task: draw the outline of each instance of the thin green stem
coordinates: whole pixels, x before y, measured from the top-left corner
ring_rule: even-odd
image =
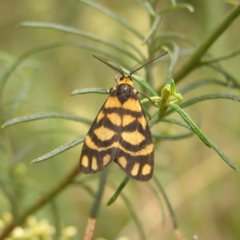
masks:
[[[100,173],[100,177],[98,189],[95,199],[94,203],[91,210],[90,215],[91,218],[97,218],[100,206],[101,200],[105,186],[107,174],[106,168],[105,170]]]
[[[202,132],[198,127],[192,120],[187,113],[182,110],[178,105],[172,103],[168,105],[170,106],[170,107],[174,109],[174,110],[180,114],[180,115],[184,120],[191,128],[193,132],[197,134],[198,137],[202,140],[205,145],[211,148],[212,147],[210,141],[208,139]]]
[[[208,65],[214,63],[216,63],[222,61],[227,60],[236,56],[240,54],[240,50],[236,50],[238,51],[234,51],[233,53],[228,54],[225,56],[219,57],[214,59],[203,61],[202,60],[200,64],[203,65]]]
[[[174,79],[176,83],[178,82],[188,74],[195,68],[197,67],[200,61],[203,56],[211,46],[221,35],[238,16],[239,16],[240,12],[240,5],[239,5],[233,9],[213,31],[203,42],[197,49],[194,53],[188,60],[182,68],[175,74]]]
[[[107,206],[108,206],[115,202],[118,197],[122,191],[123,189],[126,185],[130,179],[128,176],[126,176],[117,189],[117,190],[114,194],[109,200],[107,204]]]

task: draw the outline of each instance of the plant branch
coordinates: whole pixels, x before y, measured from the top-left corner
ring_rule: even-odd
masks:
[[[106,169],[102,173],[101,171],[100,176],[98,190],[96,194],[94,202],[88,219],[88,223],[86,229],[84,237],[84,240],[91,240],[94,232],[96,221],[100,207],[101,200],[104,190],[105,187],[107,174]]]
[[[28,216],[42,207],[46,204],[48,203],[59,194],[62,190],[66,188],[79,173],[79,166],[77,165],[78,166],[74,167],[70,173],[56,186],[43,197],[37,201],[20,215],[20,217],[16,219],[12,219],[14,220],[2,231],[2,235],[0,236],[0,240],[4,240],[11,233],[14,228],[23,223]]]
[[[203,42],[180,70],[175,73],[174,79],[175,83],[179,82],[180,80],[188,74],[195,68],[197,67],[202,57],[207,51],[210,47],[220,36],[229,26],[238,16],[240,13],[240,5],[237,6],[237,7],[233,9],[213,31]]]

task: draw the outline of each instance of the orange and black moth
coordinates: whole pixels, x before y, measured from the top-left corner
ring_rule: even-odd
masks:
[[[80,159],[80,171],[87,174],[101,171],[109,164],[113,161],[117,163],[128,176],[134,179],[142,181],[147,181],[151,179],[153,173],[154,163],[154,147],[147,120],[138,97],[138,91],[133,87],[131,75],[142,67],[155,60],[156,58],[149,61],[140,67],[130,72],[130,75],[125,75],[122,69],[117,65],[113,64],[102,58],[97,56],[93,56],[103,62],[116,71],[121,74],[120,81],[117,81],[117,85],[110,90],[110,94],[106,101],[100,110],[89,131],[86,136]]]

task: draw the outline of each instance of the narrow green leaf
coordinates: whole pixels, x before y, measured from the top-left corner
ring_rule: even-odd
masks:
[[[161,193],[162,193],[164,199],[170,214],[174,228],[177,228],[178,226],[175,214],[170,202],[163,188],[158,179],[154,176],[153,175],[153,179]]]
[[[144,39],[143,38],[142,44],[145,44],[153,35],[157,30],[159,25],[161,21],[161,15],[156,15],[153,23],[148,33]]]
[[[109,94],[109,91],[103,88],[81,88],[83,89],[78,89],[74,90],[71,94],[71,96],[79,94],[85,94],[92,93],[105,94]]]
[[[166,84],[171,82],[170,81],[172,80],[175,67],[177,63],[178,57],[179,59],[180,51],[179,46],[174,42],[170,41],[172,42],[168,42],[164,44],[167,45],[171,45],[173,48],[173,50],[170,50],[167,46],[167,50],[169,54],[170,58],[170,64],[168,70],[168,74],[166,80]]]
[[[176,40],[180,40],[185,42],[189,44],[194,47],[198,46],[197,45],[197,44],[196,40],[193,39],[189,36],[185,34],[178,32],[169,31],[166,31],[162,32],[158,34],[156,34],[155,39],[155,41],[159,41],[159,39],[164,38],[168,38],[172,40],[173,40],[174,37]]]
[[[113,19],[120,24],[126,29],[133,33],[134,34],[139,38],[142,39],[143,37],[140,33],[127,22],[122,18],[114,12],[102,5],[95,1],[89,0],[78,0],[78,1],[86,4],[102,12]]]
[[[107,206],[108,206],[114,203],[118,197],[120,193],[121,193],[123,189],[126,185],[130,179],[128,176],[126,176],[117,189],[117,190],[114,194],[109,200],[107,204]]]
[[[222,93],[217,94],[205,95],[204,95],[191,99],[180,104],[181,109],[186,107],[205,100],[216,99],[228,99],[236,101],[240,101],[240,97],[235,95],[228,94]]]
[[[141,85],[149,92],[150,92],[152,96],[158,96],[157,92],[144,80],[140,77],[134,74],[130,76]]]
[[[146,239],[142,224],[138,218],[136,214],[136,211],[129,200],[123,192],[122,192],[120,196],[125,204],[131,216],[133,221],[136,225],[138,234],[139,234],[140,240],[146,240]],[[112,185],[114,184],[109,183],[112,188],[115,189],[116,189],[116,187]]]
[[[23,66],[21,65],[20,69],[18,69],[17,73],[18,77],[22,78],[22,77],[24,78],[17,92],[8,104],[9,104],[5,111],[4,112],[4,121],[14,115],[19,108],[23,103],[25,103],[27,97],[26,97],[32,84],[32,79],[26,78],[22,76],[25,76],[21,74],[25,74],[20,70]]]
[[[110,47],[126,55],[135,60],[137,60],[135,56],[125,49],[114,43],[105,39],[99,37],[99,36],[77,29],[59,24],[48,23],[40,22],[24,22],[20,23],[21,28],[22,27],[29,27],[38,28],[51,29],[60,31],[77,35],[84,37],[97,42],[97,43],[101,43],[108,47]]]
[[[142,52],[139,48],[135,43],[131,41],[131,39],[129,40],[123,40],[123,41],[125,45],[130,47],[131,49],[135,51],[135,53],[137,53],[139,57],[139,60],[136,62],[139,62],[146,57],[144,55]]]
[[[226,78],[226,83],[227,81],[228,86],[233,88],[234,87],[238,89],[240,89],[240,85],[239,81],[224,69],[221,65],[217,64],[210,64],[206,66],[212,68],[218,72]]]
[[[159,114],[155,114],[157,115],[153,117],[149,122],[149,126],[151,126],[156,123],[159,122],[164,122],[174,124],[180,126],[181,126],[190,130],[191,130],[191,127],[187,124],[184,122],[174,119],[168,119],[160,117],[159,118]]]
[[[191,119],[178,105],[171,103],[170,102],[169,106],[174,109],[174,110],[180,114],[180,115],[184,120],[198,136],[203,142],[205,145],[211,148],[211,144],[209,140],[208,140],[197,126]]]
[[[92,33],[87,32],[71,27],[66,26],[64,25],[51,23],[43,22],[22,22],[18,25],[21,27],[39,28],[56,30],[68,33],[73,34],[90,39],[91,40],[99,42],[105,44],[111,44],[113,43],[108,41],[104,39],[103,39],[96,35],[90,34]]]
[[[36,150],[36,149],[41,148],[42,145],[39,144],[44,144],[44,142],[39,143],[39,139],[37,138],[35,138],[33,139],[20,148],[12,158],[12,163],[15,164],[19,163],[20,162],[24,159],[27,159],[30,153],[37,151]]]
[[[216,145],[211,141],[212,148],[216,151],[221,158],[232,168],[237,171],[239,171],[236,165],[233,164],[227,157],[218,147],[217,145]]]
[[[159,116],[159,112],[153,116],[148,122],[149,127],[153,126],[155,124],[161,120],[159,119],[163,118]]]
[[[240,49],[236,50],[233,52],[224,56],[216,58],[209,60],[201,61],[201,65],[208,65],[214,63],[216,63],[222,61],[227,60],[236,56],[240,54],[240,50],[238,50]]]
[[[155,16],[156,14],[154,9],[150,2],[145,0],[140,0],[138,1],[150,15],[151,16]]]
[[[40,52],[53,49],[53,48],[69,46],[74,47],[82,48],[97,52],[110,57],[112,56],[112,54],[107,52],[108,51],[103,50],[100,48],[93,45],[85,44],[77,42],[65,41],[61,42],[56,42],[52,44],[49,44],[33,48],[27,51],[21,55],[12,63],[10,67],[6,69],[0,77],[0,96],[2,96],[5,83],[12,73],[16,70],[19,65],[29,57]]]
[[[158,140],[179,140],[190,137],[191,136],[195,133],[191,132],[190,133],[175,135],[159,134],[152,134],[152,137]]]
[[[164,202],[160,194],[159,193],[159,189],[155,187],[154,181],[150,181],[146,183],[148,184],[148,186],[151,190],[155,196],[157,200],[159,203],[160,209],[161,207],[160,213],[161,211],[161,220],[162,224],[161,224],[163,228],[166,226],[166,219],[167,221],[165,209]]]
[[[42,156],[31,161],[31,163],[38,163],[42,161],[44,161],[57,155],[83,142],[85,138],[85,136],[81,136],[83,137],[80,137],[61,146],[46,154]]]
[[[225,82],[224,82],[221,80],[211,78],[209,79],[200,79],[195,82],[191,83],[190,83],[178,91],[182,94],[185,94],[199,87],[205,86],[209,84],[217,85],[225,87],[229,85]]]
[[[81,94],[94,93],[105,94],[109,94],[109,93],[106,89],[102,88],[82,88],[84,89],[79,89],[75,90],[71,93],[71,97],[72,95]],[[149,92],[154,96],[158,96],[158,95],[154,89],[144,80],[142,78],[138,76],[133,74],[131,77],[137,82],[141,85]],[[128,73],[129,71],[123,68],[123,71]]]
[[[169,123],[177,125],[184,127],[188,129],[191,129],[187,123],[186,125],[186,123],[175,119],[171,119],[161,118],[160,121],[163,122]]]
[[[146,239],[143,226],[136,214],[135,215],[136,209],[134,209],[127,197],[126,198],[125,194],[121,194],[122,198],[130,213],[134,223],[136,224],[138,235],[139,233],[140,240],[146,240]]]
[[[161,14],[174,10],[182,9],[186,9],[190,12],[194,12],[194,7],[192,5],[185,3],[181,4],[177,4],[169,7],[167,7],[158,12]]]
[[[49,112],[47,113],[43,113],[33,114],[16,118],[6,121],[2,126],[2,128],[10,126],[17,124],[31,121],[40,120],[48,118],[55,118],[71,120],[85,123],[89,125],[93,122],[92,121],[88,119],[81,117],[79,117],[74,115],[66,114],[62,114],[53,112]]]

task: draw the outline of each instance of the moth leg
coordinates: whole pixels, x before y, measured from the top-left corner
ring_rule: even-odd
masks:
[[[118,82],[119,74],[116,74],[115,78],[114,78],[117,84],[119,85],[119,80]]]
[[[137,95],[139,93],[143,95],[145,97],[154,105],[155,103],[151,98],[144,93],[139,91],[137,91]]]

